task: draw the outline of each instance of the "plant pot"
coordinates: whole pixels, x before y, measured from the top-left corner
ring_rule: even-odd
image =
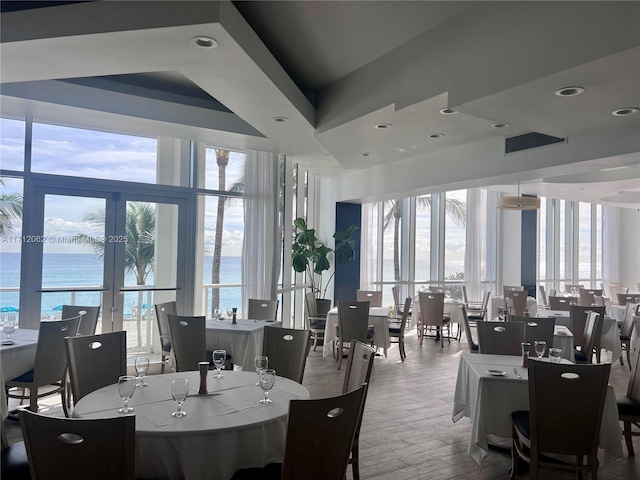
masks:
[[[327,299],[316,299],[316,305],[317,313],[318,317],[326,317],[326,316],[328,312],[331,308],[331,300]]]

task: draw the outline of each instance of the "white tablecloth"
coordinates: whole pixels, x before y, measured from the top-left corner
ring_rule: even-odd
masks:
[[[491,298],[488,315],[489,320],[495,319],[498,315],[499,310],[505,308],[505,304],[504,297],[500,295],[496,295]],[[537,300],[533,297],[528,296],[527,298],[526,307],[528,311],[530,316],[537,316]]]
[[[480,465],[489,450],[487,434],[511,439],[512,429],[511,412],[529,409],[527,370],[520,367],[521,358],[512,356],[475,354],[463,353],[460,360],[454,400],[452,420],[456,422],[463,417],[471,418],[472,426],[468,449],[469,455]],[[613,388],[609,387],[607,393],[600,433],[600,447],[604,449],[606,458],[617,458],[622,456],[622,433],[618,419],[617,405]],[[487,369],[498,369],[506,372],[506,376],[496,377],[487,374]],[[516,366],[522,378],[518,380],[513,371]]]
[[[240,365],[245,369],[253,370],[254,358],[262,354],[262,346],[265,326],[281,326],[281,322],[277,322],[261,320],[259,321],[243,319],[239,319],[235,325],[228,321],[223,321],[218,326],[214,320],[207,320],[206,325],[206,345],[208,352],[217,349],[225,349],[233,358],[232,362],[236,365]]]
[[[287,420],[290,399],[309,399],[308,389],[297,383],[278,376],[269,396],[274,402],[267,406],[258,404],[264,393],[255,384],[257,377],[256,372],[223,371],[225,378],[217,379],[208,374],[208,395],[198,395],[199,372],[186,372],[147,376],[148,387],[137,388],[130,402],[136,416],[136,465],[138,477],[159,479],[224,480],[231,478],[238,468],[263,467],[268,463],[282,462],[285,448]],[[74,416],[84,418],[103,418],[120,415],[116,411],[122,404],[115,385],[110,385],[83,397],[74,407]],[[189,378],[191,392],[183,406],[188,416],[176,419],[170,415],[177,408],[171,396],[171,380],[177,378]]]
[[[35,355],[37,346],[38,330],[18,329],[9,338],[15,342],[10,345],[0,345],[0,381],[3,386],[6,380],[10,380],[32,369],[35,361]],[[0,419],[3,420],[8,417],[6,393],[3,387],[0,392]],[[6,335],[2,333],[2,341],[6,341]]]
[[[374,332],[374,340],[376,347],[383,348],[385,357],[390,344],[388,319],[389,309],[386,307],[370,307],[369,312],[369,324],[373,326]],[[338,308],[334,307],[327,313],[327,320],[325,324],[325,329],[323,347],[323,356],[326,357],[332,355],[332,347],[333,343],[336,339],[336,328],[338,325]]]
[[[608,317],[604,317],[601,338],[601,348],[608,350],[612,352],[612,363],[618,360],[622,352],[621,345],[617,323],[615,319]],[[570,329],[571,328],[569,312],[563,311],[544,311],[545,315],[556,318],[556,325],[563,325]]]

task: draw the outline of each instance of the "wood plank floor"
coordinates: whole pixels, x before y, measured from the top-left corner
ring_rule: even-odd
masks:
[[[467,446],[470,433],[470,420],[465,418],[454,424],[451,419],[452,407],[459,357],[466,348],[466,344],[452,340],[450,345],[445,341],[444,348],[430,338],[420,347],[414,331],[406,339],[407,360],[400,363],[397,347],[393,345],[387,357],[376,357],[361,433],[361,478],[374,480],[391,479],[395,480],[416,479],[435,480],[444,479],[476,480],[509,478],[510,457],[507,453],[491,452],[480,467],[467,455]],[[338,371],[332,358],[323,358],[320,347],[309,356],[303,383],[315,398],[337,395],[341,391],[345,367]],[[640,479],[640,457],[628,457],[625,447],[623,457],[610,461],[602,458],[598,477],[605,480],[618,479]],[[615,362],[612,366],[610,382],[618,393],[625,393],[629,376],[629,367]],[[62,415],[58,395],[42,401],[47,414]],[[548,480],[576,478],[570,473],[543,470],[541,477]],[[20,439],[20,429],[14,422],[6,421],[10,442]],[[640,437],[634,437],[635,450],[640,453]],[[528,478],[528,472],[524,471],[516,478],[523,479]],[[320,456],[318,461],[329,461]],[[347,477],[352,478],[350,468]]]

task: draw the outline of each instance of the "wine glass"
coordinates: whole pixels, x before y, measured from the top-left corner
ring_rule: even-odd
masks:
[[[3,330],[6,336],[6,338],[5,342],[7,343],[11,343],[10,335],[16,330],[16,323],[15,321],[11,319],[6,319],[3,325]]]
[[[182,405],[186,399],[188,395],[189,389],[189,379],[182,379],[176,379],[172,380],[171,389],[172,396],[177,405],[177,410],[171,414],[173,416],[179,418],[186,416],[188,414],[182,410]]]
[[[254,366],[258,375],[259,379],[259,381],[254,385],[259,386],[260,386],[260,372],[263,370],[268,368],[268,357],[266,356],[256,356],[254,359]]]
[[[216,323],[216,324],[220,325],[221,313],[220,309],[216,308],[213,312]]]
[[[136,377],[131,375],[126,375],[118,377],[118,391],[124,403],[123,407],[117,410],[119,411],[117,412],[125,414],[134,411],[134,408],[130,407],[128,403],[134,392],[136,387]]]
[[[271,369],[264,369],[260,371],[260,384],[264,392],[264,397],[259,403],[266,405],[272,403],[272,400],[268,398],[269,391],[273,386],[275,382],[275,378],[276,374],[275,370]]]
[[[135,360],[135,369],[139,377],[139,382],[135,385],[138,387],[144,387],[148,386],[144,379],[145,375],[148,373],[149,365],[149,358],[145,357],[137,357]]]
[[[229,306],[226,310],[227,318],[230,320],[232,317],[233,313],[233,309],[230,307]]]
[[[547,344],[546,341],[535,341],[535,342],[534,346],[537,357],[540,359],[544,356],[546,349]]]
[[[213,378],[223,378],[224,376],[220,371],[224,365],[226,361],[226,350],[213,350],[213,362],[216,369],[216,374]]]

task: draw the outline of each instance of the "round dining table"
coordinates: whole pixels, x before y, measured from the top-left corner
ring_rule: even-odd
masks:
[[[135,409],[131,414],[136,416],[136,477],[147,479],[230,479],[239,468],[258,467],[283,461],[285,448],[289,402],[293,399],[309,399],[309,392],[304,386],[286,378],[278,377],[268,396],[274,402],[267,405],[258,403],[264,396],[262,388],[255,385],[259,378],[255,372],[223,371],[224,378],[214,378],[215,371],[207,374],[207,394],[198,394],[201,375],[196,371],[145,376],[148,387],[137,387],[128,404]],[[121,415],[117,410],[124,404],[118,393],[117,383],[92,392],[78,401],[72,416],[82,418],[103,418]],[[189,378],[190,393],[182,407],[188,416],[177,418],[170,415],[177,409],[171,393],[172,379]]]

